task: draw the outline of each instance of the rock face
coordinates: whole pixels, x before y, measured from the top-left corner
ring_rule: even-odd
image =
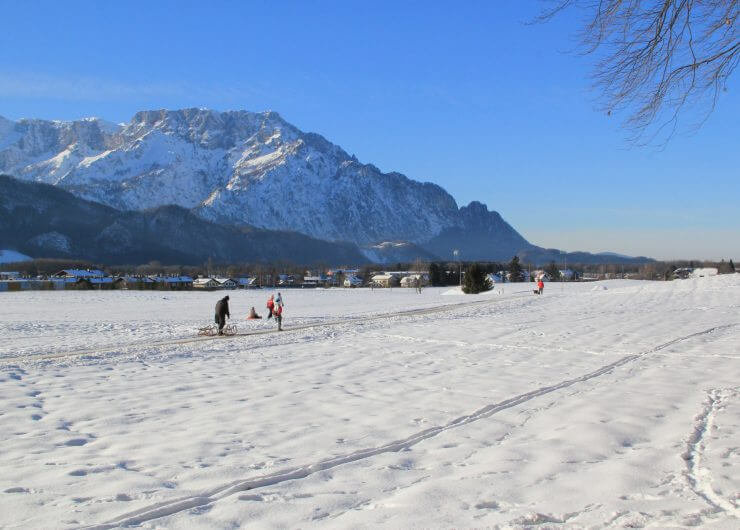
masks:
[[[319,135],[300,131],[273,112],[218,112],[202,109],[139,111],[128,124],[114,125],[95,118],[71,122],[32,120],[10,121],[0,118],[0,171],[24,179],[57,185],[79,196],[122,210],[141,210],[171,204],[191,209],[204,219],[237,226],[247,225],[274,230],[291,230],[325,240],[344,240],[366,246],[388,241],[409,241],[445,257],[453,246],[466,246],[460,238],[474,231],[479,232],[468,247],[484,245],[480,256],[495,258],[488,250],[508,256],[531,246],[496,213],[477,202],[460,209],[450,194],[435,184],[415,182],[398,173],[382,173],[373,165],[362,163]]]

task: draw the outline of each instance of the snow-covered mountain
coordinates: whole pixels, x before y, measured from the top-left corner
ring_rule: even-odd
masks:
[[[424,246],[430,242],[436,255],[448,255],[450,244],[465,248],[464,235],[475,229],[479,237],[472,243],[480,257],[502,258],[533,247],[496,213],[477,202],[460,209],[451,195],[435,184],[416,182],[398,173],[383,173],[373,165],[364,164],[318,134],[304,133],[273,112],[219,112],[203,109],[145,111],[137,113],[128,124],[114,125],[95,118],[69,122],[34,120],[11,121],[0,118],[0,171],[24,179],[57,185],[83,198],[126,210],[142,210],[172,203],[190,209],[207,220],[279,230],[293,230],[321,239],[350,241],[367,246],[386,241],[409,241]]]

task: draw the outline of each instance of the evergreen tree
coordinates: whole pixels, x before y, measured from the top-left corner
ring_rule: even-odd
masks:
[[[493,286],[491,282],[488,278],[484,268],[477,263],[473,263],[466,272],[463,283],[463,292],[467,294],[477,294],[481,292],[491,290]]]
[[[429,276],[431,285],[438,286],[447,285],[446,276],[443,267],[439,263],[433,262],[429,264]]]
[[[554,261],[551,261],[549,265],[545,268],[545,271],[549,276],[552,281],[556,281],[560,279],[560,272],[557,266]]]
[[[523,270],[520,263],[518,256],[514,256],[511,261],[509,265],[509,281],[514,282],[523,282],[524,280]]]
[[[729,268],[731,273],[735,273],[736,271],[734,264],[731,258],[729,261]]]

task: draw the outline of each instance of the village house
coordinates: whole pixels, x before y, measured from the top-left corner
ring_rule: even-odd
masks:
[[[249,289],[258,287],[257,282],[257,277],[244,277],[237,280],[237,284],[239,289]]]
[[[559,271],[561,278],[567,281],[570,281],[574,279],[575,273],[573,270],[569,269],[562,269],[564,270],[559,270]]]
[[[103,271],[95,269],[90,270],[80,269],[64,269],[53,275],[54,278],[60,279],[64,280],[66,284],[73,284],[83,279],[102,278],[106,276],[106,275]]]
[[[333,286],[337,286],[344,285],[346,278],[353,276],[356,277],[360,271],[357,269],[350,269],[338,268],[336,269],[331,269],[327,271],[326,275],[329,279],[329,284]]]
[[[116,282],[117,284],[117,288],[124,289],[134,290],[153,289],[156,283],[150,278],[146,276],[121,276]]]
[[[357,276],[353,275],[347,275],[345,277],[343,285],[348,288],[361,287],[364,283],[363,279]]]
[[[193,281],[193,288],[200,289],[208,289],[210,290],[217,289],[221,286],[215,279],[211,278],[198,278]]]
[[[398,286],[400,282],[400,278],[396,275],[385,273],[372,276],[371,281],[375,286],[388,288]]]
[[[153,281],[158,289],[173,290],[185,290],[193,287],[193,279],[188,276],[150,276],[149,278]]]
[[[321,277],[319,276],[304,276],[301,285],[301,287],[317,287],[319,286],[321,281]]]
[[[116,283],[114,278],[109,276],[105,276],[103,277],[98,277],[80,278],[77,283],[79,287],[84,288],[88,288],[100,290],[110,290],[116,288]]]
[[[405,287],[412,288],[420,286],[418,285],[425,286],[429,284],[429,278],[427,274],[420,273],[416,273],[403,276],[400,281],[400,286]]]
[[[218,289],[236,289],[238,285],[238,280],[230,278],[213,278],[218,284]]]
[[[551,277],[546,271],[542,270],[536,270],[531,272],[531,277],[536,281],[542,280],[544,282],[548,282],[552,280]]]

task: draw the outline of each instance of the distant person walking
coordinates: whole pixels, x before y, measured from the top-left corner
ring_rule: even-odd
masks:
[[[267,302],[266,306],[268,310],[268,314],[267,319],[271,319],[273,317],[275,305],[274,299],[274,295],[271,295]]]
[[[544,283],[542,278],[540,277],[538,280],[537,284],[538,290],[538,294],[542,295],[543,293],[544,287]]]
[[[230,319],[229,305],[228,307],[229,296],[225,296],[224,298],[218,301],[215,307],[215,321],[218,325],[218,334],[223,336],[223,329],[225,325],[227,316]]]
[[[283,306],[281,305],[276,305],[274,310],[275,318],[277,322],[278,326],[278,331],[282,331],[282,318]]]

